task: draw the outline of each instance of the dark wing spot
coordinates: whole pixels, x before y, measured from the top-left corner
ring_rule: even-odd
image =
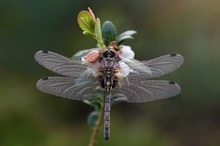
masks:
[[[42,50],[42,52],[43,53],[47,54],[49,52],[47,51],[49,50],[46,49]]]
[[[44,81],[49,79],[47,78],[49,77],[43,77],[42,80],[44,80]]]
[[[174,86],[175,82],[171,81],[169,81],[169,84],[173,84]]]
[[[177,54],[175,53],[171,53],[170,56],[171,57],[177,56]]]

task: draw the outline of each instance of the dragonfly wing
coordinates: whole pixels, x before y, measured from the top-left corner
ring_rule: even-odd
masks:
[[[179,94],[181,90],[180,86],[176,83],[171,81],[161,80],[129,80],[129,84],[127,83],[121,83],[121,87],[118,86],[112,90],[114,95],[117,96],[121,97],[122,100],[133,103],[138,103],[151,101],[168,98]]]
[[[140,61],[133,59],[129,59],[124,57],[120,57],[120,59],[124,62],[131,68],[133,72],[138,73],[142,73],[146,74],[151,75],[151,71],[152,72],[149,67],[144,64]]]
[[[151,72],[151,74],[143,73],[138,73],[140,72],[134,73],[130,73],[128,78],[131,79],[147,79],[152,78],[159,77],[166,74],[171,72],[175,70],[181,66],[183,64],[184,60],[183,56],[182,56],[178,54],[173,53],[173,54],[166,55],[153,59],[146,61],[141,61],[142,63],[143,64],[148,67]]]
[[[36,61],[43,66],[48,69],[52,71],[61,75],[73,77],[77,77],[81,75],[80,74],[86,70],[88,66],[83,64],[82,63],[78,61],[74,61],[69,58],[63,56],[53,52],[47,51],[38,51],[34,56]]]
[[[76,79],[68,77],[46,77],[39,80],[36,85],[39,90],[46,93],[57,96],[59,96],[70,99],[79,100],[91,99],[96,98],[95,95],[95,94],[98,90],[98,81],[94,79],[89,79],[79,82],[78,83],[78,79]]]

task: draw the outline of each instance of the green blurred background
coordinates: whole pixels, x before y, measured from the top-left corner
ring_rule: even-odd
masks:
[[[111,140],[106,142],[103,139],[103,132],[101,128],[98,139],[98,145],[113,146],[184,146],[215,146],[220,145],[220,93],[219,89],[220,59],[220,0],[130,0],[126,1],[118,0],[105,1],[101,0],[67,0],[63,1],[55,0],[39,0],[35,1],[21,0],[0,0],[0,115],[0,146],[86,146],[89,142],[91,130],[87,124],[87,116],[93,109],[82,102],[69,100],[45,94],[37,90],[35,86],[36,81],[45,75],[55,75],[35,62],[33,57],[35,52],[44,48],[70,57],[77,51],[94,47],[96,43],[94,39],[83,35],[81,29],[77,26],[76,18],[79,11],[91,7],[95,14],[103,21],[110,20],[115,23],[119,34],[128,29],[138,30],[138,34],[134,36],[135,40],[126,42],[136,53],[136,58],[140,60],[153,58],[173,52],[177,52],[185,57],[185,64],[175,72],[160,78],[177,81],[182,88],[182,93],[176,97],[164,100],[140,104],[121,103],[112,107],[111,132]]]

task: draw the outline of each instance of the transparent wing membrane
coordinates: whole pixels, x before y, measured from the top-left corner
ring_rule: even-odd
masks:
[[[132,72],[125,78],[120,79],[118,83],[114,89],[112,89],[112,95],[116,97],[121,97],[117,100],[121,100],[134,103],[146,102],[161,99],[168,98],[176,95],[180,93],[181,89],[177,83],[169,81],[161,80],[148,80],[146,79],[158,77],[164,75],[173,71],[180,67],[183,63],[184,59],[181,55],[177,54],[169,54],[161,57],[146,61],[140,61],[132,59],[120,58],[135,72]],[[99,94],[104,94],[104,89],[101,88],[99,79],[94,77],[92,74],[95,66],[90,66],[82,64],[80,61],[74,61],[68,58],[53,52],[47,51],[40,51],[35,54],[35,58],[37,62],[46,68],[54,72],[67,77],[47,77],[42,79],[37,82],[37,87],[40,91],[57,96],[77,100],[87,100],[97,98]],[[80,58],[80,55],[87,52],[79,52],[77,57]]]
[[[87,69],[87,65],[80,64],[82,63],[78,61],[74,61],[69,58],[63,56],[53,52],[47,51],[38,51],[34,56],[36,61],[43,66],[48,69],[52,71],[61,75],[73,77],[78,77],[83,72]]]
[[[125,97],[120,99],[122,99],[122,100],[133,103],[138,103],[152,101],[160,99],[168,98],[176,95],[180,93],[181,89],[179,85],[176,83],[171,81],[161,80],[129,80],[130,84],[126,83],[128,82],[123,82],[121,83],[121,87],[118,86],[118,87],[112,90],[113,94],[116,96]]]
[[[174,54],[171,54],[163,56],[153,59],[145,61],[140,61],[152,72],[150,73],[146,73],[138,72],[130,73],[128,78],[131,79],[147,79],[152,78],[159,77],[166,74],[171,72],[175,70],[181,66],[183,64],[184,60],[184,59],[181,55],[173,53]]]
[[[151,75],[152,71],[151,72],[150,68],[140,61],[133,59],[129,59],[122,57],[120,57],[122,61],[126,63],[136,74],[136,72],[138,73],[142,73]]]
[[[70,99],[79,100],[92,99],[97,98],[97,97],[96,93],[102,91],[100,88],[97,88],[100,86],[98,81],[94,79],[89,79],[79,82],[78,79],[71,78],[67,77],[47,77],[40,79],[37,83],[37,87],[40,91],[57,96],[59,96]]]

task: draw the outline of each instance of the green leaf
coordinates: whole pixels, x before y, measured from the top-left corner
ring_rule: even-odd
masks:
[[[78,15],[77,20],[80,27],[83,31],[84,36],[85,35],[89,35],[96,39],[97,41],[97,42],[101,48],[105,48],[105,45],[103,41],[102,36],[101,26],[100,19],[98,18],[96,19],[94,14],[90,8],[88,8],[88,11],[81,11]]]
[[[94,48],[90,49],[82,50],[78,52],[71,57],[72,60],[81,61],[81,59],[82,57],[87,55],[88,54],[92,51],[97,50],[101,50],[98,48]]]
[[[118,42],[128,39],[133,39],[133,37],[131,36],[121,36],[123,37],[119,37],[121,38],[117,40]]]
[[[103,101],[92,99],[94,100],[83,100],[83,102],[95,108],[95,110],[100,110],[101,107],[103,103]]]
[[[122,96],[111,96],[110,101],[111,99],[111,105],[113,105],[121,102],[126,100],[126,98]]]
[[[116,38],[117,34],[116,29],[113,23],[109,21],[105,21],[103,24],[102,29],[102,34],[105,45],[108,46],[112,41],[116,41]]]
[[[88,124],[92,127],[95,127],[99,116],[99,111],[94,111],[90,113],[87,120]]]
[[[101,27],[101,23],[99,18],[96,19],[95,29],[95,33],[97,38],[102,39],[102,34]]]
[[[95,108],[95,110],[100,110],[103,105],[104,100],[103,93],[102,91],[97,91],[97,93],[94,93],[94,97],[96,97],[96,98],[89,100],[83,100],[83,102]]]
[[[82,30],[89,34],[94,34],[95,24],[96,23],[94,19],[94,17],[90,12],[86,11],[81,11],[78,15],[77,20],[79,25]]]
[[[124,41],[128,39],[133,39],[132,35],[136,34],[137,32],[133,30],[129,30],[127,31],[126,31],[118,36],[116,40],[117,44],[119,45]]]
[[[89,12],[91,15],[94,22],[95,22],[95,16],[91,8],[89,6],[88,8]]]
[[[94,33],[83,31],[83,34],[86,35],[90,35],[94,37],[95,37]]]
[[[130,30],[126,31],[122,33],[118,36],[119,38],[123,36],[131,36],[137,33],[137,32],[133,30]]]

